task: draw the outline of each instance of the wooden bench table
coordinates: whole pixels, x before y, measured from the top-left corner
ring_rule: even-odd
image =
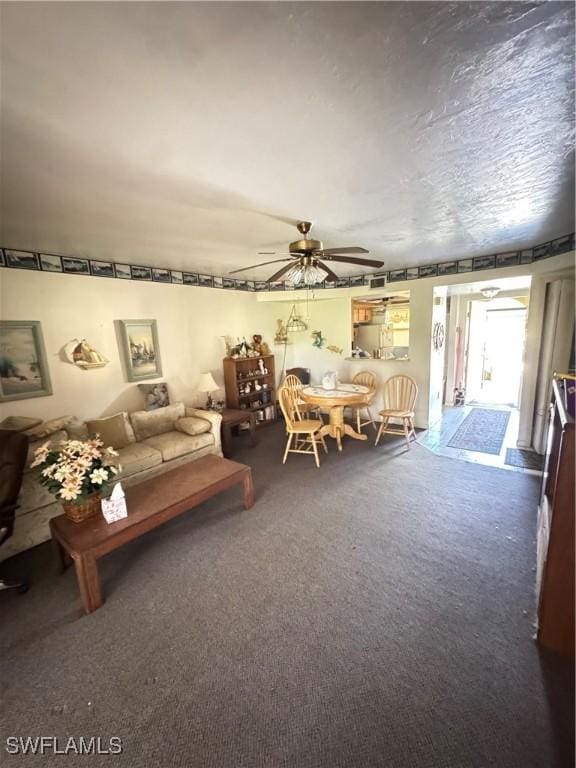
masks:
[[[209,455],[133,486],[125,490],[128,513],[127,517],[109,525],[101,514],[79,523],[72,522],[64,514],[50,520],[50,529],[64,569],[73,561],[85,613],[93,612],[103,604],[103,600],[97,564],[98,559],[161,525],[171,519],[186,512],[206,500],[235,485],[242,485],[245,509],[252,507],[254,500],[251,467],[213,455]]]

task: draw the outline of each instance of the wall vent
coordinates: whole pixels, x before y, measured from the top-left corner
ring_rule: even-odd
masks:
[[[377,276],[370,279],[370,289],[378,288],[382,288],[386,286],[387,280],[386,276]]]

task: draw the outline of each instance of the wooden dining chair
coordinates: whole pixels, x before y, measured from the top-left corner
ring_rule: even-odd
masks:
[[[286,430],[288,436],[282,464],[286,464],[288,453],[313,453],[317,467],[320,467],[318,448],[320,442],[327,454],[327,447],[323,437],[320,433],[323,423],[317,419],[304,419],[299,412],[299,406],[297,394],[292,391],[287,387],[281,386],[278,391],[279,404],[285,420]]]
[[[352,383],[367,387],[371,390],[366,396],[365,402],[354,406],[352,409],[356,422],[358,432],[362,432],[362,427],[371,423],[375,431],[378,429],[370,410],[370,406],[377,390],[378,384],[378,380],[375,374],[369,371],[360,371],[353,376]],[[366,420],[362,422],[362,412],[366,412],[367,416]]]
[[[404,435],[410,448],[410,436],[416,438],[414,424],[414,410],[418,392],[418,386],[412,377],[405,375],[397,375],[388,379],[383,386],[384,409],[379,411],[382,421],[375,440],[375,445],[377,445],[382,434]],[[396,423],[390,425],[391,418],[402,422],[401,426]]]
[[[297,399],[298,407],[298,417],[307,417],[312,414],[324,424],[319,406],[307,403],[302,400],[300,396],[300,392],[303,387],[301,380],[295,375],[290,374],[285,377],[281,386],[287,387],[290,391],[294,393]]]

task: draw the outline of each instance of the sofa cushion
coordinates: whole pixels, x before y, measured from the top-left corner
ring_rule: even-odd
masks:
[[[183,403],[176,403],[174,404],[151,411],[147,411],[143,410],[134,412],[130,414],[130,420],[137,440],[141,441],[151,437],[163,434],[174,430],[174,425],[177,420],[185,415],[185,408]]]
[[[0,429],[14,431],[18,432],[28,430],[41,424],[43,420],[39,418],[22,416],[7,416],[0,424]]]
[[[214,443],[214,437],[210,434],[203,434],[191,436],[175,430],[146,439],[143,444],[156,449],[162,454],[163,461],[168,461],[193,452],[203,447],[210,445]]]
[[[110,446],[115,449],[123,448],[135,442],[135,438],[134,433],[126,412],[121,412],[112,416],[96,420],[91,420],[86,422],[87,428],[89,435],[93,437],[98,434],[106,447]]]
[[[125,477],[161,464],[162,462],[162,454],[151,446],[139,443],[133,443],[118,450],[119,455],[118,459],[121,469],[118,478]]]
[[[24,433],[28,436],[31,441],[42,439],[66,428],[66,425],[74,418],[70,416],[63,416],[45,422],[31,429],[27,429]]]
[[[185,416],[185,417],[178,419],[175,424],[176,430],[192,436],[205,433],[211,430],[211,423],[205,419],[191,416]]]

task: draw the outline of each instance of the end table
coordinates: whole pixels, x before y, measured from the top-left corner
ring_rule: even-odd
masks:
[[[222,444],[224,456],[228,459],[232,452],[232,429],[244,423],[249,423],[250,427],[250,443],[253,447],[256,443],[255,435],[256,431],[256,415],[254,411],[225,408],[222,411],[222,422],[221,426],[222,434]]]

